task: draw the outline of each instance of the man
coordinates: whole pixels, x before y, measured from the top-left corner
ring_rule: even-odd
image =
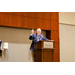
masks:
[[[2,41],[0,39],[0,48],[1,50],[1,45]]]
[[[31,45],[30,50],[32,50],[33,59],[34,61],[34,44],[38,42],[38,41],[45,40],[49,41],[49,39],[45,38],[43,34],[41,34],[41,29],[39,28],[38,27],[37,32],[38,33],[34,34],[34,30],[31,31],[31,35],[30,35],[29,39],[32,40],[32,44]]]

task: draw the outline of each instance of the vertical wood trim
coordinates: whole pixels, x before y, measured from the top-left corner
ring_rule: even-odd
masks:
[[[43,61],[43,49],[42,51],[42,63]]]

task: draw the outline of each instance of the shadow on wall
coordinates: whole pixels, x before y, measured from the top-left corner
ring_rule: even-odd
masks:
[[[30,48],[28,51],[28,60],[32,60],[32,54]]]
[[[32,61],[33,63],[35,61],[34,56],[34,52],[33,52],[29,49],[28,55],[28,59]]]

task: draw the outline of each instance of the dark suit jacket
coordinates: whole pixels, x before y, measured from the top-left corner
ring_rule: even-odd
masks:
[[[0,41],[1,44],[3,42],[1,41]]]
[[[34,44],[38,42],[38,36],[37,34],[32,34],[34,35],[30,35],[29,39],[33,41],[32,42],[30,49],[31,50],[33,51],[34,49]],[[48,40],[50,39],[45,38],[43,34],[40,35],[40,40],[39,41],[44,40],[50,41]]]
[[[1,50],[1,45],[2,41],[0,41],[0,48]]]

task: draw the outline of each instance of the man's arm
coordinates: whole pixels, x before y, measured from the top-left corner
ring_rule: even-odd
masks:
[[[33,35],[35,34],[29,36],[30,41],[31,40],[33,40],[34,39]]]
[[[0,42],[1,43],[2,43],[1,39]]]
[[[30,40],[33,40],[34,39],[33,35],[34,37],[34,29],[33,31],[32,29],[31,34],[29,37]]]
[[[49,39],[45,38],[43,34],[42,35],[43,40],[50,41]]]
[[[50,40],[44,37],[43,40],[50,41]]]
[[[44,37],[44,40],[49,41],[50,41],[50,40]]]

